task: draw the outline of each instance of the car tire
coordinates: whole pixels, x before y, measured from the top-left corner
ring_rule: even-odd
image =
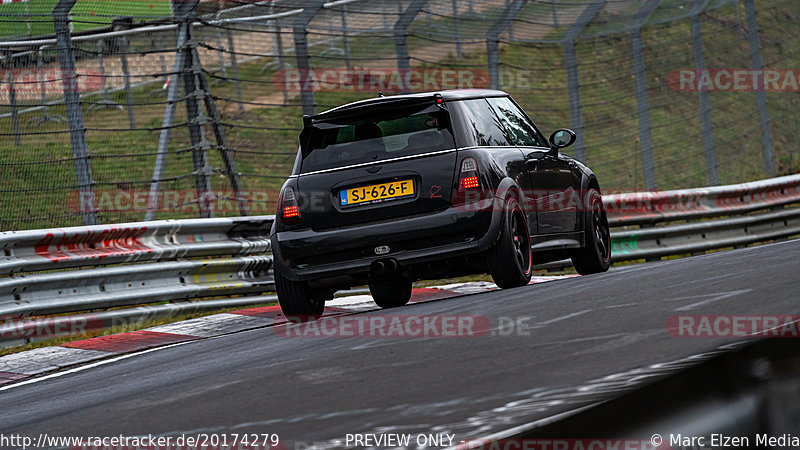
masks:
[[[584,220],[585,228],[585,246],[572,256],[573,266],[579,274],[585,275],[604,272],[608,270],[611,265],[611,243],[609,227],[606,212],[604,208],[601,195],[596,189],[590,189],[587,194]]]
[[[505,205],[499,238],[495,244],[487,251],[486,257],[489,271],[495,283],[502,289],[523,286],[529,283],[532,273],[532,254],[528,230],[525,215],[515,199],[509,199]]]
[[[411,279],[403,276],[399,276],[383,281],[369,284],[369,289],[375,303],[382,308],[390,308],[403,306],[408,303],[411,297],[412,287]]]
[[[306,282],[289,280],[275,270],[274,275],[275,286],[282,312],[286,316],[320,316],[323,314],[325,301],[323,296],[319,295],[309,287]]]

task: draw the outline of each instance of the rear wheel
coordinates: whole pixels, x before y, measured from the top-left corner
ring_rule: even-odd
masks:
[[[532,258],[530,242],[525,216],[516,200],[510,198],[506,204],[499,240],[487,252],[487,262],[490,273],[495,283],[501,288],[509,288],[527,285],[530,280],[532,272]]]
[[[411,279],[398,275],[398,276],[379,282],[369,284],[369,289],[375,303],[382,308],[400,307],[408,303],[411,296],[412,286]]]
[[[587,196],[585,218],[585,246],[578,251],[572,258],[573,265],[578,273],[582,275],[604,272],[608,270],[611,264],[611,242],[607,216],[603,206],[601,194],[596,190],[591,188]]]
[[[304,315],[315,316],[319,316],[323,314],[325,300],[323,295],[312,290],[306,282],[290,280],[281,275],[277,270],[274,273],[275,286],[282,312],[286,316]]]

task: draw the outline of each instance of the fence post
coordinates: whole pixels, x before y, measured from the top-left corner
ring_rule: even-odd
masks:
[[[130,74],[127,54],[129,49],[129,41],[127,37],[122,37],[118,39],[121,44],[122,52],[120,56],[121,58],[121,69],[122,67],[124,85],[126,93],[126,99],[128,114],[130,129],[136,129],[136,124],[132,89],[130,79]]]
[[[769,116],[768,111],[766,95],[763,84],[763,72],[761,80],[762,85],[755,92],[761,132],[761,138],[763,153],[763,158],[766,172],[768,176],[772,177],[776,175],[776,170]],[[757,72],[762,72],[763,67],[760,38],[758,34],[758,27],[754,1],[752,0],[744,0],[749,39],[749,43],[752,65],[752,69]]]
[[[10,67],[8,81],[9,79],[9,101],[11,108],[13,132],[14,134],[14,142],[16,146],[21,146],[21,140],[19,118],[15,81],[17,75],[16,72],[16,64],[15,62],[16,58],[12,50],[9,50],[6,57],[7,67]]]
[[[394,26],[393,31],[397,61],[397,66],[400,78],[404,87],[402,93],[411,93],[409,80],[410,68],[410,56],[407,43],[408,29],[414,19],[428,2],[428,0],[412,0],[406,9],[401,14]]]
[[[460,27],[457,0],[452,0],[452,5],[454,25],[455,39],[456,50],[456,54],[458,58],[462,58],[462,54],[460,34]]]
[[[105,41],[102,39],[97,42],[98,67],[99,65],[100,76],[102,85],[101,89],[102,95],[102,99],[98,102],[88,107],[88,112],[106,107],[109,108],[118,108],[122,111],[123,107],[110,100],[107,85],[107,78],[105,68],[104,51],[104,45]]]
[[[58,122],[67,122],[66,118],[58,115],[51,115],[47,101],[47,91],[44,70],[43,54],[44,46],[38,48],[37,57],[37,80],[39,84],[40,90],[41,107],[43,108],[43,115],[40,117],[36,117],[29,119],[27,123],[28,125],[39,126],[49,121]]]
[[[386,0],[380,0],[381,6],[382,26],[384,30],[388,30],[389,27],[388,22],[388,13],[386,4]]]
[[[71,143],[76,171],[76,179],[79,192],[84,225],[97,225],[97,212],[87,145],[85,137],[85,127],[81,107],[81,102],[77,87],[76,71],[74,55],[71,46],[71,35],[69,27],[70,20],[68,16],[77,0],[59,0],[53,11],[55,29],[61,70],[63,82],[64,99],[67,112]]]
[[[214,82],[214,85],[218,85],[228,78],[226,63],[225,61],[224,48],[222,41],[221,31],[221,27],[215,27],[215,34],[217,42],[217,46],[220,50],[219,51],[219,59],[220,71],[221,75],[219,79]],[[216,12],[216,19],[219,20],[222,14],[222,8]]]
[[[708,185],[712,186],[719,185],[713,128],[711,116],[711,107],[709,94],[706,90],[698,89],[698,97],[701,115],[701,119],[703,134],[703,139],[707,171]],[[702,27],[699,15],[703,10],[709,0],[696,0],[693,11],[691,12],[690,21],[692,44],[696,72],[699,74],[706,69],[703,41],[702,38]]]
[[[158,195],[160,188],[160,183],[163,178],[170,139],[171,129],[176,111],[179,86],[179,72],[184,71],[184,61],[187,32],[186,28],[192,26],[189,22],[184,20],[179,26],[177,40],[177,50],[173,66],[172,75],[170,75],[164,117],[162,123],[153,175],[151,182],[146,215],[145,220],[150,221],[155,219],[158,208]]]
[[[558,14],[557,9],[557,5],[555,1],[551,1],[553,20],[555,28],[559,28]]]
[[[239,176],[234,159],[232,154],[233,150],[228,146],[227,139],[222,120],[211,93],[208,81],[204,73],[196,68],[200,66],[200,61],[199,54],[195,46],[190,46],[191,50],[195,69],[194,71],[203,100],[207,112],[210,116],[212,128],[225,169],[225,173],[228,178],[235,197],[235,201],[241,215],[249,215],[250,210],[248,201],[241,197],[242,189]],[[208,148],[211,146],[206,144],[204,147]]]
[[[508,26],[516,15],[527,2],[529,0],[512,0],[506,7],[499,17],[493,24],[487,33],[487,46],[488,66],[490,77],[490,85],[491,89],[502,89],[499,55],[499,36]]]
[[[284,79],[286,75],[285,72],[281,73],[285,68],[283,56],[283,46],[281,32],[280,19],[274,19],[274,26],[275,32],[274,39],[275,41],[277,69]],[[285,82],[281,87],[283,99],[283,105],[288,104],[288,94]],[[274,2],[270,2],[270,14],[274,14]],[[264,71],[267,66],[261,69]]]
[[[569,94],[570,108],[572,127],[577,136],[574,153],[577,160],[586,162],[584,127],[580,94],[580,87],[576,49],[576,40],[582,31],[596,16],[602,9],[607,0],[596,0],[585,8],[577,20],[570,28],[565,35],[563,42]]]
[[[197,60],[193,56],[193,48],[197,43],[193,40],[192,31],[193,12],[199,0],[172,0],[173,13],[180,21],[180,29],[183,34],[185,42],[179,51],[183,53],[181,70],[183,77],[183,82],[192,155],[194,179],[200,218],[212,218],[214,214],[211,206],[205,203],[211,192],[211,185],[209,177],[210,168],[208,161],[208,153],[209,145],[204,135],[204,127],[207,122],[207,118],[200,110],[199,99],[205,95],[200,89],[198,77],[202,70]]]
[[[657,190],[655,175],[653,148],[646,81],[646,73],[641,28],[649,16],[657,7],[661,0],[647,0],[639,9],[631,22],[632,47],[635,81],[640,140],[645,186],[646,190]]]
[[[302,13],[297,16],[293,25],[293,29],[295,48],[301,93],[302,106],[304,115],[314,115],[316,110],[314,91],[310,81],[311,77],[310,71],[311,69],[307,37],[308,32],[307,27],[322,7],[326,0],[312,0],[305,2]]]
[[[238,109],[240,114],[244,114],[244,108],[243,99],[240,80],[239,77],[238,65],[234,41],[232,31],[230,29],[226,30],[230,59],[232,68],[233,80],[238,102]]]
[[[347,6],[342,4],[341,9],[341,19],[342,27],[343,43],[345,55],[346,68],[350,70],[352,69],[351,52],[349,35],[347,21],[347,11],[346,13]]]

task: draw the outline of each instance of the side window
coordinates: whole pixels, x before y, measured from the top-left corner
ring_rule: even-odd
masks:
[[[467,128],[466,132],[472,136],[475,143],[480,146],[512,146],[510,139],[505,129],[499,119],[485,99],[477,99],[461,101],[462,109]]]
[[[487,99],[495,110],[504,126],[507,130],[512,142],[516,145],[521,146],[528,146],[549,147],[547,140],[538,132],[525,115],[509,98],[505,97]]]

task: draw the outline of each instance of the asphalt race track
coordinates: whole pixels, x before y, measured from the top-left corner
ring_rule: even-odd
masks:
[[[177,435],[188,433],[277,433],[288,449],[296,443],[326,442],[333,447],[342,447],[347,433],[456,433],[455,441],[482,437],[617,395],[656,375],[684,367],[686,359],[738,341],[730,338],[682,338],[670,336],[665,326],[669,317],[681,314],[799,314],[800,240],[796,240],[670,261],[629,266],[601,274],[406,306],[400,309],[360,313],[372,315],[478,315],[487,317],[495,330],[483,337],[378,338],[366,337],[304,338],[279,336],[271,327],[158,349],[0,391],[0,432],[10,434],[66,436]],[[520,320],[530,327],[507,337],[508,322]]]

